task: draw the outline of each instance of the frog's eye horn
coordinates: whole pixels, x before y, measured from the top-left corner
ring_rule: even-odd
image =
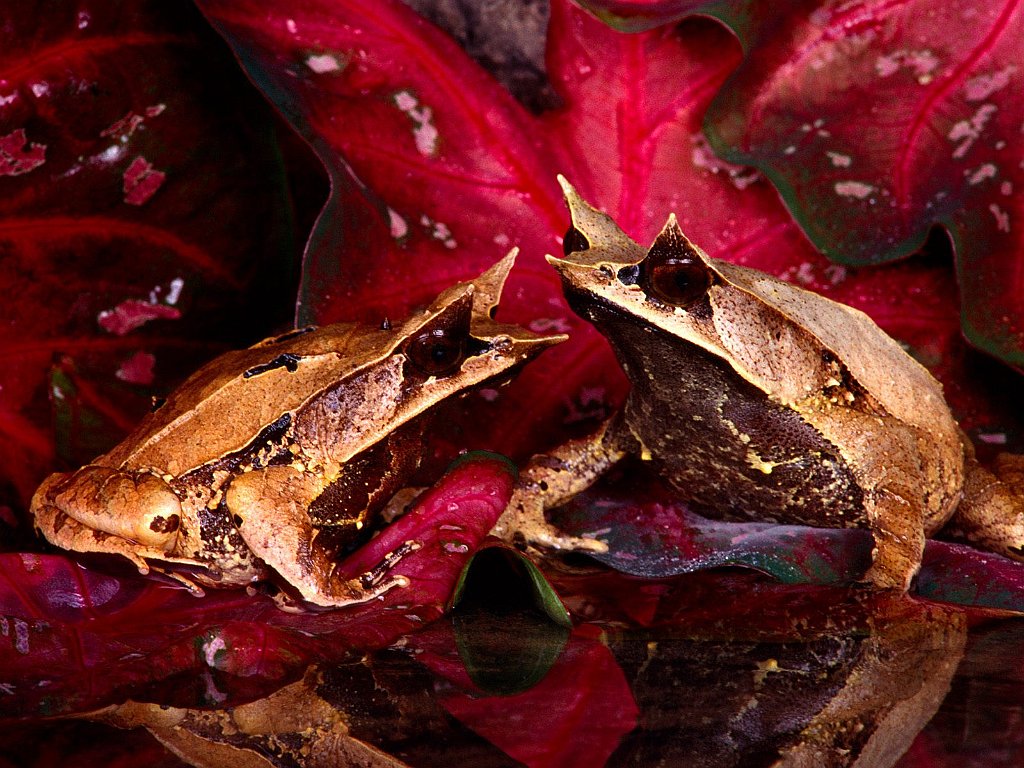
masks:
[[[579,252],[589,250],[591,246],[585,235],[573,226],[571,224],[563,239],[563,253],[567,256],[575,252]]]
[[[647,293],[662,302],[677,307],[685,308],[700,300],[706,293],[713,281],[711,271],[680,230],[672,216],[668,223],[653,244],[642,266],[641,280]]]
[[[442,377],[449,375],[459,368],[466,355],[467,335],[458,328],[440,327],[434,329],[423,331],[409,341],[406,351],[408,362],[419,372],[427,376]]]

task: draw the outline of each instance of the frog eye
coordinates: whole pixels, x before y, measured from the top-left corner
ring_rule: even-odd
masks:
[[[421,373],[430,376],[441,377],[449,375],[459,367],[466,355],[466,335],[450,328],[441,327],[423,332],[411,339],[406,348],[406,354],[410,364]]]
[[[570,226],[563,239],[563,251],[566,256],[570,255],[571,253],[589,250],[590,244],[585,235],[573,226]]]
[[[672,217],[652,245],[642,267],[642,280],[647,293],[664,303],[678,307],[687,307],[702,298],[712,284],[712,273],[695,249],[685,237]]]
[[[682,259],[668,259],[663,263],[655,265],[647,271],[647,287],[649,292],[665,303],[684,308],[694,303],[704,296],[711,283],[709,272],[701,261],[684,258]]]

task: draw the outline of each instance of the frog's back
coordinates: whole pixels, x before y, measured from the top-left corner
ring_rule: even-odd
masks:
[[[115,467],[150,468],[174,474],[244,448],[257,435],[322,388],[324,382],[337,382],[353,375],[380,358],[381,336],[387,332],[354,324],[336,324],[304,332],[296,332],[266,339],[246,349],[229,351],[206,364],[187,379],[119,445],[94,463]]]
[[[889,413],[906,423],[956,434],[956,426],[943,397],[941,386],[930,373],[864,313],[856,309],[774,278],[762,272],[713,259],[714,268],[728,279],[783,315],[820,342],[846,370],[862,391],[867,393]]]

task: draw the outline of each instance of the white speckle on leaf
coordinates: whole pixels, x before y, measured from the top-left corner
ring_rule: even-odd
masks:
[[[973,171],[965,171],[965,175],[968,175],[968,183],[971,185],[976,185],[987,179],[995,177],[997,174],[996,166],[992,163],[985,163]]]
[[[306,60],[307,67],[318,75],[341,70],[342,66],[334,55],[328,54],[322,54],[318,55],[311,55]]]
[[[89,13],[84,11],[80,11],[77,16],[77,29],[86,29],[89,25],[91,18]]]
[[[736,188],[742,190],[759,180],[761,175],[757,170],[751,167],[730,163],[717,157],[702,133],[697,133],[690,136],[693,144],[692,159],[694,166],[709,171],[714,174],[725,173]]]
[[[290,18],[285,20],[285,27],[289,34],[295,35],[297,31],[297,26],[295,20]]]
[[[953,152],[953,157],[958,159],[964,157],[972,145],[980,136],[986,125],[997,110],[997,106],[991,103],[987,103],[980,106],[976,112],[967,120],[961,120],[954,124],[947,135],[948,139],[954,142],[960,142]]]
[[[846,168],[850,167],[852,163],[852,159],[850,155],[845,154],[833,151],[827,151],[826,153],[833,166],[839,168]]]
[[[993,445],[1005,445],[1007,442],[1007,436],[1005,432],[998,432],[994,433],[978,433],[977,436],[978,440],[983,443]]]
[[[537,318],[531,321],[528,326],[530,330],[536,333],[544,334],[553,332],[556,333],[567,333],[571,330],[571,326],[565,318],[559,317],[557,318]]]
[[[1001,209],[997,204],[993,203],[988,206],[996,221],[997,228],[1000,232],[1009,233],[1011,229],[1010,224],[1009,214]]]
[[[405,237],[408,233],[408,224],[404,218],[393,209],[388,207],[390,234],[394,239],[399,240]]]
[[[478,390],[478,394],[485,402],[494,402],[500,395],[499,391],[493,388],[485,388]]]
[[[843,282],[846,278],[848,273],[846,267],[835,264],[831,264],[824,269],[824,273],[826,278],[832,286],[836,286]]]
[[[226,645],[222,636],[216,636],[204,642],[202,648],[206,664],[212,668],[216,668],[216,655],[220,652],[226,650]]]
[[[503,248],[508,247],[511,241],[510,237],[504,233],[500,233],[494,236],[493,241],[498,246]]]
[[[851,180],[847,181],[836,182],[834,186],[835,191],[839,196],[861,199],[867,198],[871,193],[875,191],[875,187],[860,181]]]
[[[184,280],[179,277],[171,280],[165,299],[165,303],[172,305],[176,304],[181,295],[184,285]]]
[[[393,98],[396,106],[412,120],[414,126],[413,131],[415,144],[418,152],[425,157],[436,156],[439,133],[433,123],[433,117],[431,108],[427,106],[421,106],[417,98],[411,92],[404,90],[396,93]]]
[[[29,637],[29,624],[23,620],[15,618],[13,619],[14,631],[14,647],[17,652],[27,656],[30,650]]]
[[[982,101],[1008,85],[1011,77],[1016,72],[1017,67],[1013,65],[1008,65],[998,72],[982,74],[968,80],[964,85],[966,99],[971,102]]]
[[[903,69],[909,70],[921,85],[930,83],[934,71],[939,63],[938,58],[928,49],[916,51],[909,51],[903,50],[888,54],[878,56],[875,62],[875,71],[879,77],[886,78]]]
[[[1000,193],[1005,196],[1011,195],[1013,190],[1013,186],[1012,182],[1007,180],[1002,182],[1000,186]]]
[[[125,152],[125,148],[119,144],[114,144],[101,152],[97,155],[97,159],[102,162],[107,163],[115,162],[123,156]]]
[[[49,93],[49,87],[47,83],[43,82],[36,82],[29,87],[35,97],[40,98]]]
[[[783,151],[785,155],[791,155],[795,154],[797,149],[795,145],[790,145],[785,147]]]
[[[438,222],[423,214],[420,218],[420,223],[426,230],[430,237],[443,243],[444,247],[450,250],[456,248],[458,244],[448,226],[442,222]]]

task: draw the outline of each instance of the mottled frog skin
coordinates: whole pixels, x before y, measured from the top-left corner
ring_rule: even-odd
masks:
[[[543,510],[567,501],[628,453],[652,461],[671,487],[698,512],[713,518],[759,520],[824,527],[866,527],[874,537],[873,563],[864,580],[881,587],[906,589],[918,569],[925,540],[953,518],[956,531],[990,548],[1019,558],[1024,537],[1020,499],[1012,482],[1001,482],[978,466],[943,397],[940,384],[864,313],[754,270],[711,258],[684,237],[673,215],[648,250],[633,242],[609,217],[586,204],[565,180],[561,179],[572,219],[562,258],[547,257],[560,274],[570,306],[607,336],[632,385],[625,407],[592,436],[566,444],[529,462],[497,532],[538,544],[562,547],[602,548],[601,542],[563,536],[543,521]],[[1009,458],[1007,468],[1021,467],[1019,460]]]

